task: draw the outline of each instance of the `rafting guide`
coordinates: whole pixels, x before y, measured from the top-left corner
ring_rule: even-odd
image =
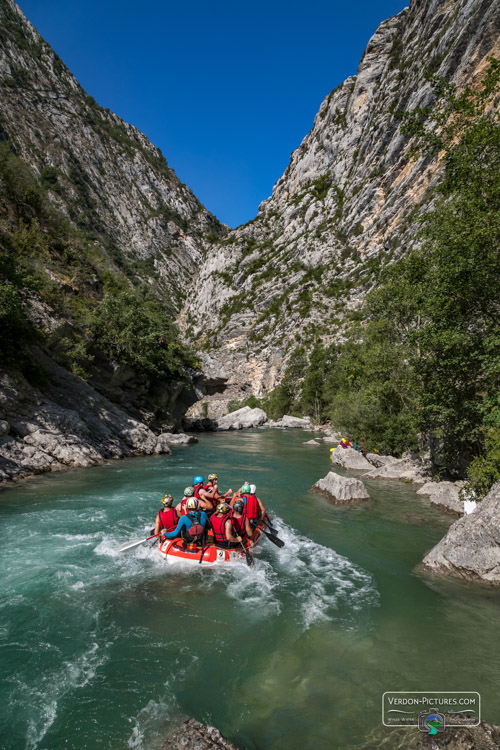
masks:
[[[181,499],[176,505],[173,495],[166,493],[161,500],[162,506],[157,513],[154,528],[147,538],[120,546],[120,552],[132,549],[153,538],[158,545],[159,551],[169,563],[182,560],[202,565],[210,565],[245,559],[248,566],[255,564],[250,551],[263,534],[279,549],[284,546],[270,520],[263,502],[257,495],[257,485],[246,482],[234,493],[231,488],[221,495],[218,489],[217,474],[208,474],[207,484],[202,474],[194,476],[192,484],[185,488]]]

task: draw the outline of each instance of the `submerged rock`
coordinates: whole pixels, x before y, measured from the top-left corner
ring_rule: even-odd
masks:
[[[171,735],[160,750],[241,750],[238,746],[223,737],[217,729],[208,725],[203,724],[192,718],[185,721],[181,727]]]
[[[344,448],[339,445],[338,447],[331,452],[331,462],[349,470],[356,470],[367,471],[373,468],[372,466],[360,452],[350,447]]]
[[[257,427],[267,422],[267,415],[261,408],[251,408],[246,406],[216,420],[218,430],[237,430]]]
[[[311,440],[303,442],[302,445],[317,446],[321,445],[321,443],[314,439],[311,439]]]
[[[445,511],[452,514],[461,516],[464,512],[463,504],[459,499],[460,486],[451,482],[427,482],[417,490],[417,495],[429,496],[431,504],[441,508]]]
[[[472,514],[465,516],[454,522],[444,537],[425,557],[422,564],[422,569],[441,574],[448,574],[465,579],[500,585],[500,482],[497,482],[486,497]]]
[[[333,498],[336,503],[340,504],[355,501],[362,501],[371,499],[369,494],[364,484],[360,480],[353,478],[343,477],[333,472],[329,472],[325,477],[319,480],[313,485],[312,490],[319,491],[328,495]]]

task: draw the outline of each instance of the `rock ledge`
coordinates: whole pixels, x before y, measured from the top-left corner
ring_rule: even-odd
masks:
[[[240,750],[242,749],[222,736],[216,728],[201,723],[192,718],[184,722],[181,728],[171,735],[160,750]]]

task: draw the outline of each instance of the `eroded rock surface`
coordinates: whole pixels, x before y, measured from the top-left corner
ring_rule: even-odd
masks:
[[[185,721],[183,725],[176,732],[171,735],[160,750],[240,750],[242,749],[222,736],[216,728],[203,724],[191,718]]]
[[[344,448],[339,445],[338,447],[331,451],[331,462],[349,470],[368,471],[373,468],[369,461],[358,451],[350,447]]]
[[[284,415],[281,419],[276,421],[270,420],[268,421],[267,426],[275,428],[284,428],[307,429],[305,430],[311,429],[311,421],[310,417],[301,418],[288,415]]]
[[[267,415],[261,408],[251,408],[247,406],[217,419],[217,428],[220,430],[237,430],[257,427],[267,422]]]
[[[406,481],[416,484],[425,484],[429,478],[429,471],[427,467],[417,455],[408,453],[404,455],[401,459],[394,459],[377,468],[373,468],[362,476],[368,479],[390,479]]]
[[[417,490],[417,495],[428,496],[432,505],[436,506],[451,514],[460,516],[463,515],[464,509],[463,503],[459,499],[459,494],[460,488],[459,484],[443,481],[445,482],[427,482]]]
[[[292,155],[290,163],[253,221],[230,232],[228,237],[212,245],[201,265],[194,295],[187,295],[179,322],[194,343],[207,342],[203,363],[224,373],[229,385],[257,395],[279,383],[298,334],[304,341],[317,334],[327,343],[341,340],[349,314],[361,308],[367,292],[376,285],[380,270],[405,254],[417,241],[418,215],[428,209],[430,192],[440,178],[442,165],[438,159],[408,159],[414,143],[402,133],[396,111],[432,105],[433,95],[427,75],[428,69],[461,87],[478,81],[487,69],[487,56],[498,53],[498,3],[487,0],[411,0],[407,9],[380,24],[367,45],[357,71],[334,90],[321,103],[312,128]]]
[[[500,482],[497,482],[472,514],[463,517],[453,523],[444,537],[424,558],[421,568],[435,573],[446,574],[470,580],[476,580],[491,584],[500,585]]]
[[[312,490],[319,491],[328,495],[338,504],[349,503],[348,502],[369,500],[370,496],[363,482],[355,478],[343,477],[333,472],[329,472],[325,477],[319,480],[313,485]]]
[[[45,372],[38,389],[31,385],[20,373],[3,374],[0,378],[0,418],[9,425],[9,433],[0,438],[0,480],[4,481],[71,466],[90,466],[105,460],[141,454],[171,453],[167,443],[160,439],[145,425],[129,416],[101,395],[80,378],[73,375],[39,351],[37,357]]]

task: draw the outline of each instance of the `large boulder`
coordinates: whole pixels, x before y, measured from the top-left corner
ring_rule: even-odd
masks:
[[[280,420],[276,421],[269,421],[267,426],[275,428],[297,428],[309,430],[311,429],[311,422],[310,417],[300,418],[288,415],[284,415]]]
[[[313,485],[312,490],[321,492],[327,494],[334,500],[336,504],[341,504],[356,501],[370,500],[370,496],[363,483],[359,479],[344,477],[339,475],[334,472],[329,472],[325,477],[319,480]]]
[[[198,439],[192,435],[188,435],[184,433],[166,433],[161,433],[158,437],[158,442],[163,442],[169,445],[185,445],[198,442]]]
[[[425,557],[422,564],[423,569],[442,574],[448,574],[464,579],[480,581],[496,585],[500,585],[500,482],[497,482],[486,497],[472,514],[465,516],[454,522],[444,537]]]
[[[336,464],[348,470],[352,470],[369,471],[373,467],[360,452],[350,447],[344,448],[340,445],[331,452],[331,459],[332,463]]]
[[[310,417],[299,418],[294,416],[284,415],[280,421],[282,426],[286,428],[292,428],[311,429],[311,421]]]
[[[219,430],[237,430],[247,428],[252,428],[257,427],[267,422],[267,415],[261,408],[251,408],[246,406],[238,410],[218,419],[217,426]]]
[[[415,484],[425,484],[428,480],[428,470],[418,455],[409,452],[400,459],[394,459],[388,462],[384,465],[376,468],[369,467],[372,469],[362,476],[368,479],[392,479],[412,482]]]
[[[445,482],[427,482],[417,490],[417,495],[429,496],[431,504],[436,506],[448,513],[459,516],[463,515],[464,509],[463,504],[459,498],[460,486],[455,483],[443,481]]]
[[[240,750],[239,747],[222,736],[216,728],[201,723],[192,718],[184,722],[182,726],[173,734],[171,735],[160,750]]]

